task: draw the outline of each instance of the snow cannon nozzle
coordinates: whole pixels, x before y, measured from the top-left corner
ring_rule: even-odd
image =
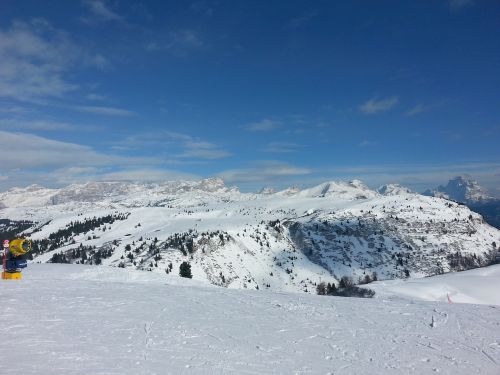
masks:
[[[10,252],[16,256],[24,255],[30,251],[31,251],[32,245],[31,240],[27,239],[16,239],[12,241],[11,241],[9,245],[10,249]]]

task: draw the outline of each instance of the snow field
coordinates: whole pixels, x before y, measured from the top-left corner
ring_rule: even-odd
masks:
[[[21,282],[0,282],[1,311],[0,372],[6,374],[271,374],[498,374],[500,370],[500,306],[491,306],[412,301],[404,298],[398,300],[325,297],[296,294],[235,290],[213,287],[201,287],[191,280],[156,275],[152,273],[104,267],[42,264],[29,266]]]

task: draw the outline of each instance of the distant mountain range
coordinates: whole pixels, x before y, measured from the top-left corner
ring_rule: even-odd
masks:
[[[466,176],[458,176],[448,181],[450,182],[445,186],[439,186],[438,188],[426,190],[422,195],[432,196],[452,200],[466,205],[472,210],[481,214],[487,222],[500,229],[500,200],[488,195],[478,182]]]
[[[486,224],[482,217],[463,205],[447,200],[414,193],[399,185],[387,185],[373,191],[360,181],[329,181],[307,189],[291,188],[275,192],[267,188],[260,193],[243,193],[219,179],[206,179],[199,181],[180,181],[155,184],[137,184],[121,182],[92,182],[53,189],[37,186],[14,188],[0,194],[0,238],[11,238],[17,233],[32,238],[34,260],[40,262],[99,264],[163,273],[178,272],[181,264],[188,261],[195,279],[224,287],[315,292],[317,283],[321,281],[338,283],[342,276],[352,276],[355,281],[372,279],[375,272],[379,279],[421,277],[485,266],[494,263],[500,241],[500,231]]]

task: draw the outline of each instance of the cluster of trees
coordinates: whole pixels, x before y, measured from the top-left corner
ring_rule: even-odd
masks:
[[[50,234],[49,237],[50,240],[59,240],[61,239],[66,240],[71,237],[78,234],[86,233],[106,224],[111,224],[118,220],[126,220],[130,214],[116,213],[118,214],[110,214],[99,218],[95,217],[81,221],[70,222],[64,229],[61,229],[56,232]]]
[[[167,239],[164,244],[165,248],[172,248],[180,250],[184,256],[194,253],[195,250],[194,245],[194,238],[196,234],[191,230],[191,231],[183,233],[176,233],[168,238]]]
[[[451,270],[458,271],[467,270],[473,268],[482,267],[481,260],[475,253],[471,255],[466,254],[462,254],[458,252],[447,254],[447,259]],[[493,257],[492,261],[493,263],[494,259]]]
[[[131,213],[117,213],[115,214],[110,214],[99,218],[95,217],[81,221],[72,221],[64,228],[52,233],[45,239],[34,241],[32,243],[32,253],[39,254],[60,248],[69,242],[75,243],[74,236],[79,234],[86,233],[100,227],[100,226],[113,223],[117,220],[126,220]]]
[[[91,264],[98,265],[102,263],[102,259],[109,258],[112,254],[114,250],[110,247],[102,248],[98,249],[94,246],[86,246],[80,245],[80,248],[73,249],[63,252],[54,253],[49,261],[51,263],[68,263],[87,264]]]
[[[347,297],[371,298],[376,294],[373,290],[366,288],[361,288],[355,285],[353,279],[347,276],[343,276],[340,281],[338,287],[333,283],[328,283],[322,282],[318,284],[316,290],[318,295],[325,295]]]

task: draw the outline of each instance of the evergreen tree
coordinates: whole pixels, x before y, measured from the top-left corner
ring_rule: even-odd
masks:
[[[322,282],[317,285],[316,290],[318,295],[326,295],[327,293],[327,288],[325,282]]]
[[[188,278],[192,278],[191,267],[191,265],[187,262],[183,262],[180,266],[179,270],[179,274],[181,277]]]
[[[334,283],[328,283],[327,285],[327,289],[326,291],[328,295],[335,295],[336,291],[336,287]]]

